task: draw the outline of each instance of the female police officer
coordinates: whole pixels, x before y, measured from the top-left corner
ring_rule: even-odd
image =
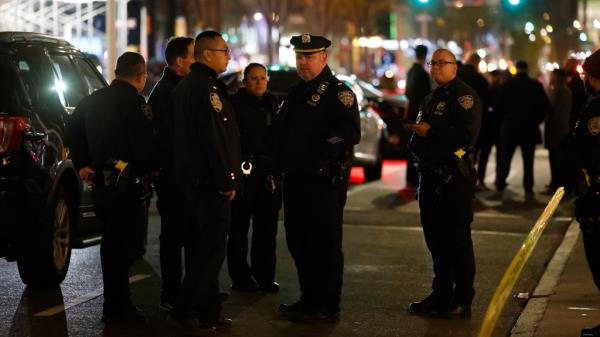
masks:
[[[272,152],[274,139],[272,132],[272,120],[277,107],[277,100],[273,95],[266,93],[268,77],[266,68],[260,63],[251,63],[244,70],[243,86],[232,98],[240,131],[244,177],[242,194],[234,200],[232,207],[232,220],[227,249],[227,257],[229,273],[232,279],[232,290],[255,290],[257,281],[259,290],[266,292],[279,292],[279,284],[274,281],[276,260],[275,252],[276,248],[277,221],[281,202],[280,177],[275,171]],[[251,218],[253,227],[251,250],[251,267],[247,263],[248,243],[248,231]]]

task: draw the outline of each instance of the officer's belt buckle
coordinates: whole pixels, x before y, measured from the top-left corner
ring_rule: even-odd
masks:
[[[251,162],[248,162],[244,161],[243,163],[242,161],[241,167],[242,173],[247,176],[251,174],[252,168],[253,166]]]

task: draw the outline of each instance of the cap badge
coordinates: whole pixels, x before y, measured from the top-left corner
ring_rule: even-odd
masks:
[[[301,39],[302,43],[309,43],[311,42],[311,38],[310,34],[302,34]]]

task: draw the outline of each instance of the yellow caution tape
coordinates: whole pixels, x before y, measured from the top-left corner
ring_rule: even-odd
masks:
[[[531,254],[548,223],[564,195],[564,187],[559,187],[528,235],[506,271],[497,288],[488,307],[479,332],[478,337],[489,337],[492,333],[498,318],[524,266]]]

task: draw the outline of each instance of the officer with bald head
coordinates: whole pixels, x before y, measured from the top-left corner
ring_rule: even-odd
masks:
[[[304,34],[290,39],[296,54],[297,72],[301,80],[291,91],[276,119],[278,139],[278,160],[285,177],[284,196],[284,218],[288,248],[296,263],[302,295],[299,301],[293,304],[282,304],[278,309],[283,315],[293,320],[329,320],[336,319],[340,310],[343,268],[342,235],[342,221],[352,157],[352,147],[360,140],[360,123],[356,96],[349,88],[335,77],[327,65],[328,54],[326,50],[332,43],[324,37]]]
[[[434,276],[431,294],[421,301],[410,304],[408,309],[412,314],[431,315],[447,318],[467,318],[470,314],[470,308],[474,295],[475,264],[470,225],[473,219],[472,200],[474,191],[475,173],[473,165],[473,148],[477,139],[481,123],[482,105],[479,97],[473,89],[457,78],[457,62],[454,54],[447,49],[438,49],[433,54],[429,64],[432,76],[438,87],[426,97],[420,107],[415,123],[405,124],[407,128],[413,132],[409,146],[415,158],[419,175],[418,199],[421,213],[421,221],[426,243],[431,254],[433,262]]]

